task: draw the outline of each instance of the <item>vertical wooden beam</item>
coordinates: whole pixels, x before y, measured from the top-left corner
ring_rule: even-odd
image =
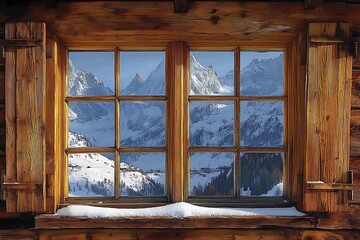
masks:
[[[184,201],[184,155],[185,151],[184,140],[185,137],[184,132],[184,121],[188,120],[184,115],[184,108],[186,85],[184,81],[184,70],[185,50],[186,48],[184,42],[174,42],[169,44],[166,56],[167,82],[167,91],[168,101],[167,105],[168,119],[168,131],[168,159],[170,174],[169,198],[171,202],[179,202]]]
[[[305,181],[322,181],[325,183],[346,183],[348,178],[350,143],[350,115],[351,93],[351,78],[352,58],[349,44],[345,43],[310,43],[310,37],[351,37],[349,24],[335,23],[309,23],[308,33],[307,70],[308,74],[307,89],[307,116],[306,120],[307,126],[307,133],[305,171]],[[332,212],[346,209],[347,205],[347,200],[342,192],[336,191],[335,192],[327,191],[311,190],[305,189],[304,211],[321,211]]]
[[[289,188],[288,197],[297,203],[297,207],[301,210],[303,199],[303,175],[305,159],[306,129],[305,93],[306,81],[306,32],[299,32],[298,36],[292,41],[288,57],[288,96],[288,143],[287,141],[288,148],[289,178],[288,182],[290,183],[288,187]]]
[[[189,5],[188,0],[174,0],[174,12],[177,13],[184,13],[188,12],[188,9]]]

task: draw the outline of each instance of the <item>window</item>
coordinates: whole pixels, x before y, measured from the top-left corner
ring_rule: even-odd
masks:
[[[68,110],[68,146],[66,150],[68,171],[66,182],[68,191],[68,200],[87,200],[123,202],[168,202],[172,193],[170,182],[184,181],[184,200],[196,203],[208,203],[213,201],[244,203],[257,201],[270,202],[276,199],[283,201],[284,168],[287,154],[286,141],[286,90],[284,78],[284,51],[242,51],[238,49],[212,50],[191,48],[186,54],[184,66],[188,68],[184,77],[187,88],[182,98],[184,108],[179,107],[176,103],[168,100],[170,95],[174,94],[168,84],[169,67],[177,67],[172,64],[168,65],[170,51],[162,49],[148,50],[82,51],[69,51],[68,82],[68,91],[66,99]],[[173,124],[168,112],[173,109],[184,112],[185,120],[184,133],[187,139],[181,143],[181,139],[168,133]],[[171,169],[170,165],[179,160],[168,158],[173,146],[168,144],[171,139],[174,144],[184,144],[184,173],[173,173],[183,169]]]
[[[164,197],[166,193],[166,163],[167,159],[166,128],[166,110],[165,51],[122,51],[116,50],[111,52],[88,52],[70,51],[68,59],[68,90],[66,100],[68,107],[68,146],[66,150],[68,162],[68,198],[99,198],[118,199],[129,197]]]

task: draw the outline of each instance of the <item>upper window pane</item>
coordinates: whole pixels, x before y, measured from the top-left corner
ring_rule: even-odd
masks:
[[[230,51],[190,51],[190,95],[234,95],[234,52]]]
[[[165,95],[165,52],[135,52],[120,52],[120,81],[121,95],[149,95],[154,96]]]
[[[241,67],[240,76],[240,94],[243,96],[279,96],[284,95],[284,75],[283,52],[272,52],[241,52],[240,57],[240,69]]]
[[[68,96],[103,96],[114,95],[114,52],[69,52],[68,69]]]

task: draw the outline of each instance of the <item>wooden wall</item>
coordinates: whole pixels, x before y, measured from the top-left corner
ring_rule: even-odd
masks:
[[[358,43],[358,51],[357,49],[358,54],[357,58],[353,62],[353,79],[352,100],[351,123],[351,127],[350,131],[351,137],[351,152],[350,169],[354,171],[354,183],[355,187],[354,194],[354,201],[360,202],[360,46]]]
[[[5,133],[5,79],[5,68],[4,53],[0,46],[0,172],[5,169],[5,138],[6,140]],[[0,39],[4,39],[4,25],[0,23]],[[0,200],[0,211],[4,211],[5,207],[5,202]]]

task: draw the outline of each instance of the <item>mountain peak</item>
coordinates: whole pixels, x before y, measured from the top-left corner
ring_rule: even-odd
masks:
[[[132,80],[126,88],[125,87],[124,93],[128,94],[130,95],[135,93],[143,86],[144,82],[143,78],[137,73],[136,74]]]
[[[143,78],[142,78],[137,72],[135,76],[132,81],[133,83],[133,81],[137,82],[142,85],[144,82]]]

